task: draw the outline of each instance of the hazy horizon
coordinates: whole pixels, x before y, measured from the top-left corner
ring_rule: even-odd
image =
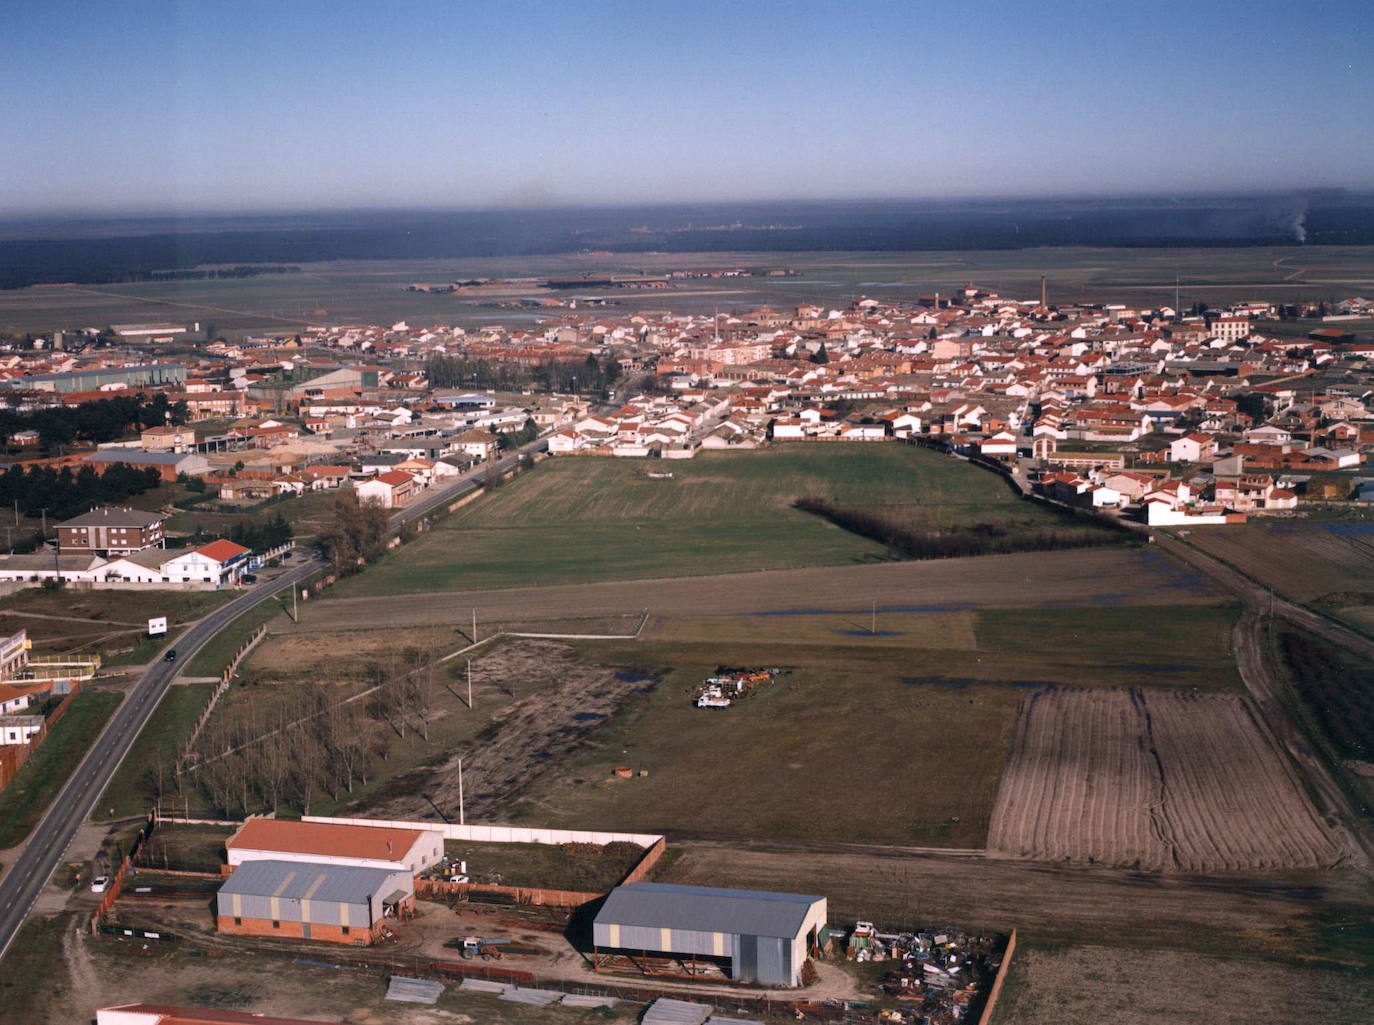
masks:
[[[1041,5],[805,2],[648,7],[626,2],[473,5],[427,2],[385,10],[373,4],[136,2],[119,6],[61,0],[10,18],[0,130],[13,143],[0,198],[0,216],[125,216],[411,210],[517,210],[670,204],[1166,195],[1374,188],[1374,135],[1363,130],[1374,85],[1366,8],[1346,2],[1314,9],[1271,3]]]

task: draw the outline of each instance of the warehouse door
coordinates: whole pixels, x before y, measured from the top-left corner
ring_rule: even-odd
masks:
[[[311,939],[311,924],[308,922],[302,922],[302,934],[304,939]]]
[[[733,978],[738,981],[754,981],[757,976],[758,954],[758,937],[743,934],[738,936],[738,953],[733,966]]]

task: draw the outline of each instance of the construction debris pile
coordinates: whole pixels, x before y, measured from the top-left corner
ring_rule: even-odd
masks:
[[[905,1021],[919,1025],[946,1025],[964,1020],[972,1004],[996,976],[1005,947],[1000,937],[968,935],[951,930],[893,933],[880,933],[870,922],[858,922],[848,938],[847,957],[858,962],[893,961],[893,968],[882,976],[881,985],[886,996],[911,1004],[910,1010],[898,1009],[883,1012],[882,1020],[899,1025]]]
[[[721,666],[715,674],[708,678],[696,689],[695,705],[699,708],[725,708],[749,695],[755,688],[769,684],[786,672],[780,668],[742,668]]]

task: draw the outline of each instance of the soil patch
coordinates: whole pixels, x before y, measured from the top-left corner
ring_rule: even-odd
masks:
[[[527,687],[533,678],[543,681],[534,693],[515,702],[502,716],[486,726],[473,743],[455,751],[443,752],[430,764],[400,776],[364,802],[347,809],[395,819],[433,818],[436,812],[456,822],[459,811],[459,759],[462,763],[465,814],[474,819],[501,820],[513,801],[529,788],[549,778],[590,740],[592,734],[632,696],[654,688],[653,680],[624,680],[614,669],[582,661],[571,647],[550,642],[521,641],[505,644],[481,659],[485,683],[513,693],[516,686]]]
[[[1339,863],[1347,853],[1344,838],[1319,817],[1288,763],[1257,724],[1248,700],[1238,695],[1155,690],[1061,690],[1039,690],[1023,700],[988,839],[988,852],[1002,856],[1138,867],[1153,870],[1215,871],[1320,867]]]

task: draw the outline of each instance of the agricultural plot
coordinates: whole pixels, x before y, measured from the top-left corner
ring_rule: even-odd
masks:
[[[1024,945],[1017,950],[994,1021],[1002,1025],[1100,1025],[1106,1021],[1118,1025],[1250,1025],[1258,1020],[1274,1022],[1321,1022],[1325,1025],[1358,1025],[1369,1021],[1371,1002],[1367,977],[1359,973],[1254,959],[1204,955],[1166,950],[1146,951],[1109,946],[1039,948]],[[1205,977],[1207,990],[1225,999],[1197,999],[1160,980]]]
[[[475,607],[482,621],[533,623],[567,618],[636,615],[648,607],[654,614],[698,616],[703,614],[775,616],[868,611],[875,601],[882,612],[927,612],[1030,608],[1053,610],[1176,605],[1213,606],[1227,597],[1212,584],[1164,554],[1148,548],[1104,548],[853,566],[596,582],[550,586],[438,592],[419,597],[404,593],[370,594],[380,584],[366,583],[367,597],[332,597],[302,605],[299,630],[310,632],[468,624]],[[389,565],[385,561],[325,594],[351,595],[371,573]],[[435,531],[425,537],[441,536],[447,532]]]
[[[1172,302],[1178,277],[1182,278],[1185,305],[1200,300],[1216,306],[1255,294],[1333,298],[1369,289],[1374,273],[1366,246],[1127,249],[1060,247],[999,251],[731,253],[636,253],[601,258],[580,254],[413,260],[344,260],[305,264],[304,273],[232,279],[31,287],[0,292],[0,327],[10,331],[44,331],[152,319],[197,321],[229,335],[324,322],[518,324],[544,315],[474,307],[469,297],[404,291],[405,284],[419,280],[448,281],[482,276],[535,277],[590,273],[659,272],[693,266],[793,267],[803,276],[701,282],[663,292],[617,294],[620,313],[668,307],[682,313],[754,308],[765,302],[782,309],[804,301],[845,307],[857,293],[894,300],[975,283],[1014,297],[1034,297],[1042,274],[1048,274],[1054,300]],[[514,286],[501,292],[501,298],[548,297],[546,289]]]
[[[972,685],[963,680],[935,681],[901,673],[922,671],[922,663],[891,660],[812,664],[815,651],[793,652],[800,660],[787,675],[729,709],[701,709],[694,704],[698,687],[718,663],[679,664],[644,695],[635,697],[594,735],[591,745],[505,812],[519,821],[573,828],[603,828],[775,839],[854,841],[963,848],[982,846],[996,793],[1020,690],[1010,686]],[[626,649],[622,644],[613,653],[657,663],[672,648]],[[630,768],[631,779],[613,775],[618,766]]]
[[[901,444],[782,445],[759,453],[710,453],[672,465],[672,479],[648,479],[644,469],[662,465],[642,460],[552,458],[444,519],[438,527],[332,589],[331,597],[533,586],[596,580],[626,580],[852,564],[889,558],[884,547],[792,507],[797,497],[814,496],[840,504],[887,510],[920,527],[996,521],[1009,535],[1060,526],[1054,513],[1016,498],[998,476],[927,450]]]
[[[1369,600],[1374,589],[1374,522],[1283,522],[1279,523],[1253,523],[1221,529],[1192,531],[1187,539],[1206,552],[1229,563],[1247,575],[1290,598],[1303,602],[1322,601],[1335,607],[1356,606]]]
[[[988,851],[1003,856],[1195,872],[1320,867],[1339,863],[1345,855],[1344,840],[1319,817],[1286,762],[1257,724],[1248,703],[1241,696],[1149,690],[1041,690],[1022,702],[988,840]]]

